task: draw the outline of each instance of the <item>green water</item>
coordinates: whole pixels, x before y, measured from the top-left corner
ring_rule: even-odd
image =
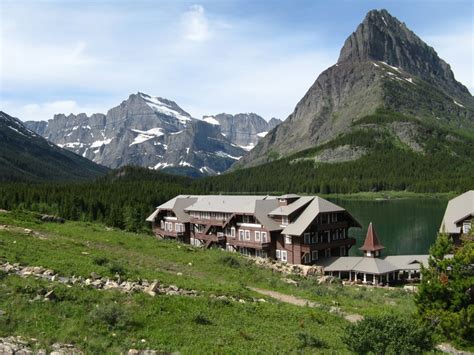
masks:
[[[448,201],[443,199],[399,199],[379,201],[339,199],[330,199],[335,203],[343,207],[362,224],[362,229],[352,228],[348,234],[356,239],[356,245],[351,248],[350,255],[363,255],[358,249],[363,243],[369,222],[372,222],[380,242],[386,247],[382,255],[427,254],[436,237]]]

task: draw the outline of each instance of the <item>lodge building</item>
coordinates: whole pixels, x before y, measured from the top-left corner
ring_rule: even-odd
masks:
[[[152,225],[154,233],[158,238],[173,238],[192,245],[206,247],[217,247],[251,256],[270,258],[294,264],[314,264],[325,258],[348,255],[349,250],[355,243],[355,239],[348,236],[349,227],[362,227],[345,209],[317,196],[302,196],[289,194],[280,196],[246,196],[223,195],[180,195],[159,206],[147,219]]]

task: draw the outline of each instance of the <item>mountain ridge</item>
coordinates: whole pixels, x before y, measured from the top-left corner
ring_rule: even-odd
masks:
[[[60,148],[29,129],[18,119],[11,116],[0,110],[0,181],[51,181],[84,180],[98,177],[106,173],[108,169],[92,162],[69,151]]]
[[[342,48],[337,63],[322,72],[285,121],[272,130],[258,143],[256,147],[234,165],[234,167],[246,167],[258,165],[306,149],[326,143],[340,135],[350,133],[353,123],[364,117],[375,113],[377,109],[389,109],[443,126],[472,131],[474,127],[474,100],[465,86],[455,80],[449,65],[437,56],[436,52],[397,19],[384,10],[373,10],[368,13],[364,20],[346,40]],[[435,75],[438,71],[442,74],[441,78]],[[435,85],[438,81],[444,84]]]

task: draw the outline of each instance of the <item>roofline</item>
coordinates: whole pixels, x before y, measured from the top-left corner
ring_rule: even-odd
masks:
[[[474,213],[472,212],[470,213],[469,213],[461,218],[453,222],[456,225],[460,222],[464,220],[469,217],[474,217]]]

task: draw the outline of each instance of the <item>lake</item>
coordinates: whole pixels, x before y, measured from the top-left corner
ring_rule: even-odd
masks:
[[[362,224],[363,229],[351,228],[349,235],[356,239],[356,245],[351,248],[349,255],[354,256],[363,254],[358,248],[363,244],[369,223],[373,222],[379,241],[386,247],[382,255],[428,254],[430,247],[435,241],[448,200],[444,199],[414,199],[368,200],[340,199],[330,199],[345,209]]]

